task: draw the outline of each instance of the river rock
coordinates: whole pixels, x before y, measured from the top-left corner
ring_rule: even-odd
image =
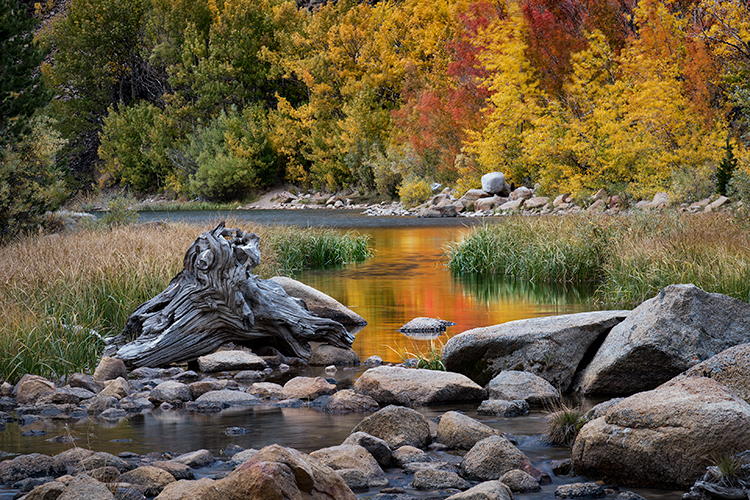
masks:
[[[481,198],[489,197],[490,195],[489,193],[483,190],[479,189],[470,189],[459,199],[466,205],[467,205]]]
[[[102,395],[111,396],[120,399],[128,396],[133,392],[128,381],[122,377],[118,377],[115,379],[108,379],[105,383],[105,388],[98,394]]]
[[[65,473],[65,469],[60,467],[60,463],[54,461],[53,458],[47,455],[36,453],[22,455],[0,463],[0,483],[9,484],[13,484],[26,478],[52,476],[58,476]]]
[[[500,480],[508,486],[513,493],[524,493],[538,491],[541,489],[539,482],[531,475],[519,469],[514,469],[507,472],[500,477]]]
[[[191,383],[188,386],[192,399],[197,399],[204,394],[209,392],[221,390],[226,386],[218,380],[211,378],[205,378],[205,379]]]
[[[92,393],[97,394],[104,388],[104,383],[95,381],[91,375],[80,373],[74,373],[69,377],[68,382],[69,385],[74,388],[82,388],[92,392]]]
[[[148,398],[157,406],[164,402],[174,402],[172,401],[186,402],[192,400],[192,394],[190,388],[185,384],[174,381],[165,381],[156,386],[151,392]]]
[[[24,498],[24,500],[52,500],[56,499],[64,492],[66,485],[58,481],[51,481],[34,487]]]
[[[186,465],[192,468],[199,468],[208,466],[214,463],[215,459],[211,452],[205,449],[194,451],[180,455],[172,460]]]
[[[384,440],[393,450],[406,445],[424,449],[430,442],[430,429],[428,421],[422,414],[412,409],[399,406],[390,405],[365,418],[353,429],[352,434],[361,431]]]
[[[392,454],[393,462],[397,467],[406,469],[411,464],[426,464],[433,461],[432,457],[424,451],[413,446],[405,445],[394,450]],[[422,465],[416,468],[424,468],[426,465]]]
[[[365,432],[358,431],[350,435],[342,444],[347,445],[358,445],[364,447],[375,459],[381,467],[389,467],[391,462],[392,454],[391,448],[388,445],[384,440],[371,435]]]
[[[579,388],[586,395],[597,394],[626,395],[653,388],[677,375],[692,366],[730,347],[750,341],[750,304],[721,294],[707,293],[693,285],[672,285],[665,288],[655,297],[646,301],[632,311],[624,321],[612,329],[581,377]]]
[[[455,205],[448,205],[444,206],[430,206],[422,208],[417,214],[418,217],[425,218],[434,218],[457,217],[457,211]]]
[[[207,373],[211,373],[223,371],[254,370],[265,370],[268,366],[266,362],[258,355],[246,351],[238,350],[227,350],[225,351],[219,351],[198,358],[198,363],[200,371]]]
[[[210,478],[202,478],[198,480],[179,480],[173,483],[168,484],[160,494],[154,499],[163,500],[226,500],[214,487],[215,481]]]
[[[488,211],[492,210],[508,201],[509,199],[498,196],[493,196],[489,198],[483,198],[479,199],[474,202],[474,211]]]
[[[17,402],[21,405],[33,405],[42,396],[49,393],[54,392],[56,388],[54,383],[40,376],[35,375],[25,374],[16,385],[15,389]]]
[[[412,484],[414,488],[422,490],[439,490],[452,489],[465,490],[469,489],[470,484],[454,472],[430,469],[422,469],[415,472]]]
[[[524,400],[508,400],[490,399],[482,402],[477,409],[478,414],[499,416],[506,417],[513,417],[527,415],[530,410],[529,403]]]
[[[465,374],[480,384],[486,384],[496,375],[504,370],[517,370],[530,372],[543,378],[555,386],[565,390],[570,386],[577,368],[590,348],[628,315],[629,311],[600,311],[513,321],[497,325],[469,330],[453,337],[446,343],[443,353],[444,362],[448,370]]]
[[[399,332],[407,334],[411,333],[432,332],[441,332],[446,331],[447,327],[455,325],[456,323],[435,318],[421,317],[413,319],[402,326],[398,330]]]
[[[747,402],[750,402],[750,342],[731,347],[692,367],[676,377],[678,379],[689,377],[705,377],[714,379],[730,389]]]
[[[189,466],[173,460],[166,460],[164,461],[158,461],[150,463],[150,466],[158,468],[163,470],[170,474],[175,480],[190,479],[194,479],[194,474]]]
[[[103,467],[111,466],[117,468],[122,474],[132,469],[132,466],[127,462],[121,458],[106,452],[97,452],[79,461],[74,469],[74,473],[77,474]]]
[[[260,404],[260,399],[256,396],[242,391],[225,389],[223,390],[207,392],[195,400],[195,404],[218,404],[231,406],[242,405],[249,405]]]
[[[446,500],[513,500],[513,496],[509,488],[505,484],[498,480],[483,482],[463,492],[449,496]]]
[[[321,396],[334,394],[336,391],[336,385],[329,383],[324,377],[295,377],[284,384],[282,392],[282,397],[286,399],[291,399],[314,400]]]
[[[603,486],[596,483],[591,482],[587,483],[576,483],[560,485],[555,489],[555,498],[562,498],[566,499],[571,498],[582,498],[586,499],[601,498],[607,495]]]
[[[76,469],[75,468],[80,461],[95,454],[95,452],[86,448],[74,447],[59,453],[53,457],[54,465],[54,470],[63,471]]]
[[[750,449],[750,405],[713,379],[692,377],[682,380],[670,381],[655,389],[633,395],[611,406],[604,416],[587,423],[579,433],[572,450],[572,458],[575,471],[580,475],[599,478],[622,485],[649,487],[687,489],[702,475],[711,458],[727,450]]]
[[[466,415],[453,411],[449,411],[442,415],[437,430],[437,441],[452,449],[470,449],[479,441],[490,436],[498,435],[502,435],[501,431],[490,427]]]
[[[109,380],[113,380],[119,377],[126,379],[128,378],[128,372],[123,360],[106,356],[101,359],[101,360],[97,366],[93,375],[93,380],[100,382],[105,382]]]
[[[118,399],[112,396],[103,395],[98,395],[86,402],[86,409],[88,414],[94,415],[98,415],[112,408],[120,408],[120,403]]]
[[[388,481],[383,471],[375,459],[364,447],[357,445],[340,445],[338,446],[324,448],[310,453],[310,457],[318,460],[322,463],[335,470],[355,469],[361,472],[366,479],[368,488],[378,488],[388,486]]]
[[[499,210],[505,212],[510,211],[514,211],[519,210],[525,201],[522,197],[517,199],[513,200],[504,203],[498,207]]]
[[[55,405],[77,405],[82,398],[73,392],[69,392],[60,388],[59,390],[48,393],[40,397],[37,401],[36,406]],[[94,394],[82,389],[77,389],[77,391],[83,391],[91,397],[95,396]],[[72,391],[76,391],[76,389],[69,389]]]
[[[237,453],[232,456],[228,463],[231,467],[236,467],[244,463],[251,458],[257,454],[259,450],[250,448],[252,449],[243,450]]]
[[[501,372],[492,379],[489,384],[489,393],[490,399],[514,400],[521,400],[525,401],[532,406],[550,406],[559,401],[560,395],[558,391],[548,382],[543,378],[528,372],[508,370]]]
[[[107,486],[85,474],[80,474],[74,478],[66,487],[57,500],[114,500],[114,496]]]
[[[538,209],[543,207],[549,203],[549,197],[533,197],[528,199],[524,203],[524,208],[529,210]]]
[[[467,377],[462,374],[423,369],[411,369],[394,366],[381,366],[367,370],[361,375],[354,384],[355,390],[372,397],[380,404],[395,404],[407,406],[479,401],[486,399],[486,391]]]
[[[279,384],[268,382],[259,382],[251,385],[247,390],[248,393],[256,395],[261,398],[266,399],[275,399],[283,397],[283,387]]]
[[[464,477],[471,480],[486,481],[498,479],[507,472],[514,469],[519,469],[529,473],[536,478],[540,478],[543,474],[534,467],[524,453],[517,448],[508,440],[501,436],[491,436],[476,443],[463,458],[460,464]]]
[[[309,363],[312,366],[355,366],[361,364],[357,354],[354,350],[341,348],[325,344],[321,344],[313,350]]]
[[[158,495],[170,483],[175,482],[175,478],[168,472],[160,468],[149,466],[142,466],[125,473],[120,478],[120,482],[124,483],[128,483],[132,485],[145,496],[150,497]]]
[[[348,389],[334,393],[323,407],[324,411],[331,413],[338,413],[377,410],[379,407],[378,403],[370,396]]]
[[[310,456],[290,448],[285,448],[278,445],[271,445],[262,449],[252,458],[233,471],[229,476],[214,483],[216,490],[228,500],[253,499],[279,499],[306,498],[318,500],[353,500],[357,498],[340,476],[331,469]]]
[[[290,296],[296,298],[301,299],[312,313],[320,317],[332,319],[346,326],[351,325],[366,325],[367,321],[362,317],[333,298],[316,289],[291,278],[279,276],[275,276],[270,279],[281,285],[285,292]]]
[[[509,186],[506,183],[504,174],[500,172],[491,172],[481,177],[482,190],[487,193],[494,195],[507,196],[510,192]]]

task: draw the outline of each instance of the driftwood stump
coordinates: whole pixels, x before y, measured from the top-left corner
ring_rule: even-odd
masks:
[[[260,263],[259,236],[236,229],[226,229],[223,222],[214,229],[200,235],[186,252],[183,269],[160,294],[139,306],[130,317],[121,333],[107,342],[104,355],[120,358],[130,367],[150,366],[155,367],[192,360],[213,352],[224,343],[231,342],[252,347],[271,346],[286,354],[308,360],[311,354],[310,341],[320,341],[337,347],[350,348],[354,338],[339,322],[313,315],[302,302],[287,295],[281,286],[270,280],[262,280],[250,272]]]

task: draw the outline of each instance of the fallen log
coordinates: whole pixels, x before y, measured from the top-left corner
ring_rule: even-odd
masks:
[[[108,340],[104,355],[120,358],[131,368],[146,366],[156,367],[193,360],[213,352],[223,344],[230,342],[254,348],[270,345],[284,354],[309,360],[312,351],[309,341],[323,342],[336,347],[350,348],[354,338],[340,323],[310,313],[302,301],[288,296],[281,286],[273,281],[261,279],[250,272],[260,263],[259,236],[236,229],[227,229],[222,222],[214,229],[200,235],[186,252],[183,269],[160,294],[140,305],[127,321],[122,333]]]

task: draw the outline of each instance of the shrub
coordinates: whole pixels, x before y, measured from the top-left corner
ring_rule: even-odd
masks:
[[[432,193],[431,184],[423,178],[409,177],[404,179],[398,189],[398,193],[401,201],[408,206],[413,206],[426,202]]]

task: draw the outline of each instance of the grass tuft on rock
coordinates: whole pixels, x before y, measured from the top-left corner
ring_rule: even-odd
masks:
[[[572,446],[580,430],[586,422],[583,410],[578,407],[569,407],[561,403],[558,407],[551,412],[546,418],[546,426],[544,432],[545,438],[550,444],[569,447]]]

